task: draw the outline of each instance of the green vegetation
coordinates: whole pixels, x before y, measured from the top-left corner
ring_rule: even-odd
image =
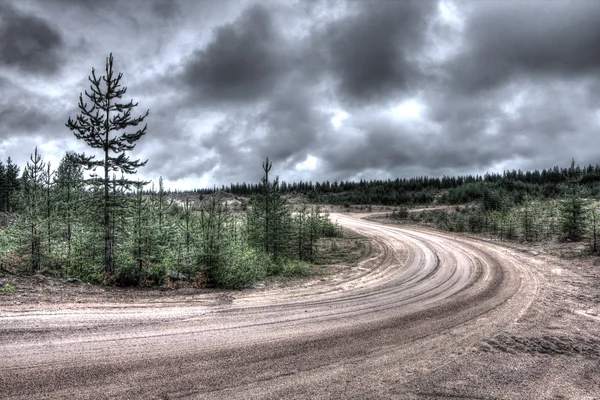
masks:
[[[15,286],[14,286],[7,282],[3,282],[0,286],[0,295],[6,295],[14,293],[16,290]]]
[[[452,232],[462,232],[491,235],[497,237],[501,240],[518,240],[526,242],[537,242],[541,240],[557,239],[563,241],[584,241],[589,243],[591,254],[598,254],[598,209],[600,203],[584,196],[572,194],[566,197],[555,200],[524,200],[521,204],[494,211],[487,210],[481,202],[476,202],[466,206],[457,207],[453,209],[435,209],[418,212],[413,212],[404,220],[409,223],[421,223]],[[390,216],[396,220],[402,219],[396,216],[400,214],[395,211]]]
[[[111,240],[110,269],[106,269],[103,215],[95,205],[101,204],[105,192],[96,185],[85,182],[82,178],[82,170],[73,154],[66,154],[55,174],[47,168],[40,153],[36,150],[20,181],[21,188],[16,194],[21,200],[21,207],[14,212],[2,214],[0,230],[0,262],[15,271],[30,273],[39,272],[59,277],[74,277],[91,282],[103,282],[121,285],[163,285],[174,279],[188,279],[226,288],[241,288],[272,275],[305,276],[311,273],[310,263],[316,259],[318,238],[341,235],[341,229],[316,207],[302,206],[295,214],[279,193],[277,180],[270,182],[266,169],[263,180],[264,194],[253,198],[245,211],[233,211],[227,204],[227,196],[216,194],[208,196],[187,195],[181,200],[165,194],[161,178],[157,189],[143,190],[144,182],[135,182],[136,190],[126,190],[110,183],[111,200],[109,233]]]
[[[104,159],[96,160],[94,156],[86,156],[82,154],[77,157],[77,162],[92,173],[85,183],[102,191],[100,214],[102,218],[99,223],[102,227],[104,234],[104,259],[105,273],[109,275],[113,273],[113,264],[111,260],[114,237],[114,231],[111,227],[111,222],[123,208],[116,195],[118,188],[129,188],[137,182],[122,177],[118,180],[110,177],[110,173],[119,172],[123,174],[135,174],[138,168],[145,165],[147,161],[131,160],[125,153],[134,149],[137,141],[145,135],[147,125],[133,133],[123,133],[114,136],[114,132],[122,131],[130,127],[136,127],[148,116],[149,110],[142,116],[132,119],[131,115],[132,109],[138,105],[131,100],[129,103],[121,103],[115,100],[120,100],[128,89],[121,86],[122,72],[114,78],[112,52],[107,59],[105,69],[106,75],[98,78],[93,67],[90,79],[89,77],[91,93],[85,92],[86,97],[91,101],[91,108],[84,102],[82,93],[79,98],[80,115],[74,120],[69,117],[66,125],[74,134],[76,138],[84,141],[89,147],[102,150]],[[103,171],[102,176],[94,173],[98,167]]]
[[[562,198],[568,193],[570,182],[575,181],[591,196],[596,197],[600,196],[600,165],[581,167],[573,163],[571,167],[565,168],[554,167],[535,171],[508,170],[501,174],[470,175],[451,177],[418,177],[407,179],[382,180],[338,181],[280,183],[280,194],[285,195],[301,195],[314,204],[331,204],[349,207],[351,205],[373,205],[406,206],[440,204],[461,204],[481,202],[486,210],[495,211],[521,204],[526,196],[533,200],[545,200]],[[222,187],[218,190],[238,196],[252,196],[261,192],[261,184],[238,183]],[[201,194],[211,194],[214,189],[198,189],[194,192]]]
[[[485,180],[467,183],[462,186],[438,193],[433,209],[410,213],[405,205],[393,210],[389,217],[397,222],[421,223],[452,232],[481,233],[496,236],[502,240],[521,240],[527,242],[536,242],[541,240],[556,239],[563,241],[588,241],[591,254],[598,254],[599,193],[596,180],[591,178],[596,168],[581,169],[572,161],[570,168],[560,170],[556,167],[553,171],[560,171],[562,178],[554,177],[555,183],[525,183],[508,178],[509,174],[498,181],[489,181]],[[438,207],[442,205],[451,205],[460,200],[466,203],[455,207]],[[533,176],[529,172],[521,176]]]
[[[162,178],[158,180],[158,188],[145,189],[148,183],[124,177],[135,174],[147,161],[132,160],[128,154],[146,133],[146,126],[133,132],[123,132],[141,124],[150,112],[133,119],[130,115],[137,104],[119,102],[127,91],[121,84],[122,74],[114,74],[112,53],[106,60],[105,76],[97,77],[94,68],[90,77],[91,93],[85,92],[91,107],[79,96],[79,114],[75,119],[69,118],[66,125],[77,138],[102,154],[101,158],[84,154],[66,153],[56,170],[43,161],[42,154],[35,149],[20,178],[18,167],[8,158],[5,164],[0,161],[0,262],[7,268],[23,273],[43,273],[59,277],[75,277],[90,282],[126,285],[163,285],[172,280],[185,279],[227,288],[241,288],[271,275],[306,275],[311,271],[308,265],[315,257],[317,240],[322,237],[339,235],[342,231],[317,209],[304,206],[296,216],[281,195],[278,179],[271,181],[268,176],[273,164],[267,159],[263,166],[265,174],[260,184],[260,190],[244,208],[244,212],[233,212],[219,194],[206,196],[190,193],[181,199],[164,190]]]
[[[92,68],[91,93],[84,92],[92,105],[83,102],[83,93],[79,98],[80,115],[65,124],[77,138],[102,153],[102,158],[68,152],[54,171],[36,147],[21,174],[9,156],[4,164],[0,159],[0,264],[22,273],[43,273],[59,277],[75,277],[89,282],[125,285],[164,285],[173,280],[184,279],[226,288],[241,288],[270,276],[305,276],[313,273],[312,264],[325,262],[318,249],[328,252],[333,258],[342,259],[348,255],[332,241],[330,250],[319,245],[321,238],[341,236],[341,230],[315,205],[302,204],[293,212],[284,195],[297,194],[314,203],[355,204],[389,204],[400,206],[392,215],[397,220],[419,220],[449,231],[493,234],[502,239],[522,239],[529,242],[551,237],[572,241],[590,237],[592,251],[597,252],[598,209],[594,200],[600,193],[600,166],[582,169],[573,162],[570,168],[529,172],[515,171],[495,175],[433,178],[423,177],[402,180],[319,183],[303,182],[288,184],[269,177],[272,165],[268,157],[262,165],[264,174],[259,184],[237,184],[221,190],[198,190],[184,194],[165,191],[161,177],[157,187],[124,176],[135,174],[147,161],[131,160],[127,154],[146,133],[146,126],[132,133],[121,132],[143,122],[149,112],[131,119],[131,112],[138,104],[118,102],[127,91],[120,86],[121,74],[114,78],[112,54],[106,59],[106,75],[98,78]],[[415,215],[406,208],[413,204],[465,204],[471,204],[453,211],[438,210]],[[241,210],[233,210],[226,201],[239,196],[250,197],[241,201]],[[354,253],[362,252],[362,243],[358,243]],[[4,284],[2,291],[12,290]]]
[[[502,239],[516,239],[533,242],[543,239],[556,238],[563,241],[574,241],[589,240],[591,252],[598,255],[598,206],[596,199],[600,198],[600,165],[582,168],[573,161],[568,168],[553,167],[548,169],[529,171],[513,170],[498,174],[472,175],[440,178],[420,177],[406,179],[361,181],[280,183],[280,193],[301,196],[315,203],[339,204],[349,210],[351,205],[360,205],[360,209],[370,210],[372,204],[397,206],[390,216],[396,220],[418,221],[449,231],[493,234]],[[409,214],[408,207],[418,205],[432,206],[469,204],[459,207],[460,211],[440,211]],[[242,183],[220,189],[239,196],[251,195],[260,190],[258,185]],[[213,190],[203,189],[195,192],[209,195]]]

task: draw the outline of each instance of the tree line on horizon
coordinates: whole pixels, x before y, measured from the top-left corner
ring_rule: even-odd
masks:
[[[427,209],[412,213],[405,207],[400,207],[389,214],[392,218],[401,221],[430,225],[442,230],[453,232],[465,232],[495,236],[501,240],[520,240],[526,242],[534,242],[557,239],[561,241],[572,242],[587,240],[590,249],[582,253],[600,254],[600,247],[598,241],[598,223],[600,219],[598,196],[598,186],[592,179],[585,179],[586,173],[578,168],[573,160],[570,168],[561,170],[563,178],[553,186],[543,186],[544,191],[534,184],[528,184],[511,180],[503,182],[472,182],[455,189],[451,189],[438,198],[443,200],[439,204],[453,204],[457,206],[453,209],[447,207]],[[461,195],[451,203],[447,201],[452,193]]]
[[[581,167],[573,159],[570,166],[531,171],[513,170],[500,174],[470,175],[438,178],[422,177],[407,179],[334,182],[301,182],[282,185],[282,193],[290,195],[303,195],[315,203],[337,204],[348,207],[352,205],[367,205],[367,209],[376,204],[399,207],[390,215],[395,219],[429,224],[439,229],[455,232],[483,233],[496,236],[501,240],[520,240],[531,242],[554,238],[564,241],[574,241],[589,240],[591,254],[599,254],[598,234],[600,183],[600,165]],[[243,183],[220,188],[223,191],[242,196],[251,194],[258,189],[256,185]],[[441,209],[414,214],[408,213],[408,206],[425,206],[446,205],[456,205],[459,212]],[[204,189],[196,192],[207,194],[215,191]]]
[[[565,194],[565,184],[575,179],[593,195],[600,195],[600,164],[584,166],[574,165],[567,167],[556,166],[547,169],[530,171],[508,170],[501,173],[487,173],[483,175],[472,175],[433,177],[424,176],[409,178],[400,178],[384,180],[336,181],[317,181],[281,182],[280,191],[282,195],[302,195],[312,202],[319,204],[352,205],[377,205],[398,206],[423,205],[436,203],[443,204],[461,204],[482,200],[487,189],[492,189],[517,204],[526,196],[547,199],[558,198]],[[250,196],[261,191],[260,184],[248,183],[243,182],[220,187],[196,189],[192,191],[204,195],[220,191],[239,196]]]

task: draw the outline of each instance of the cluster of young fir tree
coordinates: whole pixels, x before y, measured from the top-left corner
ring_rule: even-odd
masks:
[[[556,189],[560,195],[556,198],[548,199],[517,190],[511,193],[505,189],[506,184],[468,185],[464,188],[465,192],[478,191],[477,201],[471,202],[471,206],[458,207],[454,211],[438,210],[418,214],[413,217],[434,225],[440,229],[457,232],[483,233],[497,236],[501,239],[518,239],[530,242],[557,237],[565,241],[577,241],[585,238],[589,239],[593,254],[598,254],[597,236],[598,230],[598,204],[592,198],[591,190],[584,183],[573,162],[566,174],[565,183],[560,183]],[[400,209],[392,214],[394,218],[409,219],[409,214],[406,209]]]
[[[341,231],[316,209],[309,211],[305,208],[295,216],[280,195],[278,180],[269,182],[270,161],[266,159],[261,191],[244,218],[237,216],[215,196],[199,204],[188,197],[182,204],[177,204],[165,192],[161,177],[156,190],[143,191],[148,182],[135,181],[124,176],[134,174],[147,161],[132,160],[126,155],[146,133],[147,125],[133,133],[119,132],[142,123],[150,111],[136,118],[131,118],[131,112],[138,104],[118,102],[127,91],[119,84],[123,74],[114,75],[112,53],[106,60],[106,75],[98,78],[92,68],[91,93],[84,92],[91,105],[83,102],[83,93],[79,99],[80,114],[74,119],[69,118],[66,126],[91,147],[101,151],[102,159],[83,154],[67,153],[55,171],[44,161],[36,148],[19,179],[15,179],[15,168],[9,158],[7,170],[1,169],[1,199],[10,216],[0,227],[0,263],[32,273],[42,271],[55,275],[77,277],[92,281],[111,280],[121,284],[164,283],[167,278],[201,277],[216,285],[226,287],[241,287],[271,274],[304,272],[308,266],[297,261],[313,261],[316,239],[326,235],[338,235]],[[89,177],[84,180],[84,170],[89,170]]]
[[[86,185],[82,167],[74,153],[66,153],[55,171],[44,160],[36,148],[20,179],[20,189],[16,194],[19,206],[11,215],[11,223],[0,230],[0,259],[7,267],[29,273],[42,272],[62,277],[75,277],[96,282],[108,279],[122,285],[163,284],[169,278],[200,277],[217,286],[232,288],[242,287],[269,275],[306,273],[309,265],[300,263],[314,261],[316,241],[321,237],[339,235],[342,231],[315,207],[309,209],[306,205],[294,214],[279,192],[278,178],[270,182],[268,174],[272,164],[267,159],[262,193],[252,198],[252,205],[244,212],[233,212],[219,195],[207,196],[201,202],[198,196],[188,196],[180,204],[166,193],[160,177],[157,189],[143,190],[145,182],[136,182],[133,190],[125,190],[121,180],[113,174],[109,188],[109,235],[111,242],[111,274],[106,273],[103,216],[103,188]]]

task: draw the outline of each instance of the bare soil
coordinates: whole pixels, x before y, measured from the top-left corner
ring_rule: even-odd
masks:
[[[600,267],[594,258],[560,258],[549,248],[503,243],[486,238],[444,233],[417,226],[390,226],[360,219],[356,213],[332,214],[345,227],[360,235],[345,249],[329,243],[340,263],[327,273],[292,282],[273,281],[240,292],[191,288],[163,291],[96,287],[77,283],[70,284],[41,277],[33,279],[0,278],[15,282],[17,293],[0,296],[0,397],[10,399],[63,398],[225,399],[248,398],[353,398],[428,399],[434,398],[521,399],[600,399]],[[360,262],[344,263],[345,252],[349,260],[360,256]]]

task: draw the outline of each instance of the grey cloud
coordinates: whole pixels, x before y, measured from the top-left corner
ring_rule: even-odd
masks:
[[[43,0],[46,2],[50,2],[55,3],[61,7],[77,7],[89,9],[94,10],[104,10],[117,4],[119,0]]]
[[[436,8],[437,2],[431,1],[407,2],[351,3],[358,7],[355,14],[332,22],[322,31],[314,35],[313,44],[317,50],[314,52],[320,56],[335,79],[339,81],[339,90],[349,101],[363,104],[395,93],[415,90],[415,81],[420,73],[412,55],[422,47],[425,32],[428,22]]]
[[[449,91],[443,96],[430,96],[427,103],[435,120],[443,127],[442,135],[432,143],[436,145],[431,153],[422,150],[422,163],[430,167],[462,169],[466,167],[476,168],[482,172],[504,162],[523,162],[518,160],[526,160],[537,168],[567,163],[570,158],[588,153],[585,143],[589,143],[593,127],[593,111],[588,108],[589,99],[586,90],[586,79],[568,81],[515,83],[478,96],[463,96]],[[507,102],[513,99],[515,87],[523,90],[524,99],[514,112],[507,113],[504,108]],[[592,157],[586,156],[586,161],[596,163]]]
[[[58,71],[61,65],[60,52],[63,46],[63,40],[58,30],[45,20],[34,15],[28,15],[9,5],[0,5],[0,63],[9,66],[15,66],[25,72],[31,73],[52,74]]]
[[[358,171],[369,169],[377,169],[390,171],[419,162],[427,151],[422,146],[425,141],[423,136],[428,133],[421,132],[421,136],[415,134],[411,130],[389,121],[381,121],[373,119],[368,119],[355,122],[361,135],[354,136],[352,142],[340,143],[336,145],[328,146],[323,155],[330,169],[342,175],[351,175]]]
[[[51,128],[57,122],[59,117],[65,115],[60,105],[57,105],[54,99],[44,94],[31,91],[14,82],[10,79],[0,77],[0,91],[3,95],[0,101],[0,138],[5,138],[16,137],[23,138],[24,136],[36,133],[43,129],[47,129],[45,133],[45,137],[60,137],[64,132],[46,128]],[[11,99],[6,101],[2,99]]]
[[[260,145],[261,152],[276,160],[287,160],[290,164],[294,164],[305,159],[307,150],[312,149],[318,142],[323,131],[329,129],[330,122],[328,114],[320,110],[315,109],[318,99],[306,90],[301,88],[298,82],[288,90],[283,90],[274,96],[268,107],[257,116],[257,120],[265,126],[267,135]]]
[[[192,96],[211,102],[229,101],[233,102],[257,100],[271,91],[277,80],[285,71],[286,61],[281,55],[282,44],[268,9],[261,5],[254,5],[244,11],[236,22],[215,28],[213,40],[205,48],[196,52],[186,65],[182,78]]]
[[[155,0],[152,4],[152,10],[156,16],[163,20],[169,20],[179,15],[180,11],[179,3],[174,0]]]
[[[464,35],[466,42],[463,52],[447,66],[451,79],[456,83],[456,87],[470,93],[493,88],[508,80],[523,74],[531,76],[571,76],[600,71],[600,53],[593,50],[600,47],[600,3],[586,0],[565,2],[553,1],[543,3],[530,1],[510,2],[489,1],[476,3],[468,17]]]
[[[591,145],[595,125],[599,125],[600,118],[596,117],[593,110],[586,109],[590,94],[580,88],[586,86],[586,80],[568,82],[529,84],[526,98],[513,114],[507,114],[503,105],[514,96],[512,87],[497,90],[484,96],[456,96],[450,91],[441,96],[439,92],[431,93],[424,99],[429,108],[428,116],[435,116],[438,124],[418,123],[403,123],[376,115],[362,114],[352,118],[349,123],[356,130],[352,135],[352,143],[328,144],[321,155],[326,162],[327,169],[332,176],[341,177],[355,176],[360,171],[372,171],[383,177],[407,176],[407,171],[421,171],[436,175],[462,172],[479,173],[495,169],[497,165],[507,164],[511,168],[521,168],[524,164],[531,168],[542,168],[567,164],[571,157],[576,157],[582,164],[598,162],[596,153]],[[568,93],[568,88],[578,88],[572,93]]]
[[[1,136],[6,137],[21,135],[24,133],[30,133],[31,131],[35,131],[47,124],[50,120],[49,116],[40,112],[33,107],[24,105],[8,105],[6,106],[0,106],[0,128],[3,133]]]
[[[278,91],[268,103],[258,105],[243,112],[238,112],[235,117],[226,117],[209,134],[204,136],[201,143],[203,147],[218,154],[221,165],[215,176],[226,182],[244,180],[254,181],[260,178],[260,163],[268,156],[279,170],[276,174],[293,169],[296,163],[304,161],[308,155],[318,154],[320,148],[329,144],[324,138],[324,133],[330,129],[329,113],[315,107],[318,98],[310,90],[302,89],[297,82],[290,82]]]
[[[139,144],[132,153],[133,157],[140,158],[147,157],[148,162],[144,169],[144,173],[148,176],[155,178],[161,176],[165,179],[173,181],[190,177],[190,176],[198,178],[204,174],[210,172],[217,164],[218,158],[214,155],[208,154],[203,147],[196,145],[190,145],[190,138],[170,140],[167,147],[163,140],[148,140],[149,138],[143,138],[147,140],[142,144],[141,140]],[[173,158],[173,154],[178,155]]]
[[[113,50],[116,70],[124,73],[124,84],[131,87],[126,97],[140,103],[135,116],[149,108],[148,133],[131,153],[132,158],[150,159],[139,175],[145,180],[163,176],[166,180],[197,179],[207,173],[213,178],[208,185],[260,181],[261,163],[267,155],[274,162],[273,173],[287,180],[381,179],[430,174],[482,173],[502,165],[512,168],[539,168],[568,163],[572,156],[580,163],[598,162],[594,136],[600,128],[600,94],[598,38],[600,16],[596,2],[454,2],[464,17],[463,31],[436,19],[437,1],[340,2],[332,1],[247,3],[236,0],[219,2],[167,1],[119,1],[29,0],[38,22],[53,21],[68,33],[50,52],[65,54],[60,76],[50,80],[19,72],[29,67],[1,68],[0,89],[6,101],[0,100],[0,146],[13,152],[21,151],[5,135],[22,139],[25,144],[55,142],[44,150],[59,160],[58,140],[71,150],[79,144],[64,124],[68,116],[75,116],[79,92],[90,88],[86,79],[92,66],[102,73],[105,57]],[[385,113],[389,108],[414,97],[424,106],[422,120],[403,121]],[[438,47],[461,42],[451,59],[428,58]],[[311,155],[318,159],[318,170],[296,171],[294,166]],[[505,112],[506,105],[523,91],[525,99],[515,113]],[[330,119],[340,108],[349,114],[340,127],[334,128]],[[29,157],[33,147],[23,150],[22,161]],[[42,65],[40,72],[51,71]]]

